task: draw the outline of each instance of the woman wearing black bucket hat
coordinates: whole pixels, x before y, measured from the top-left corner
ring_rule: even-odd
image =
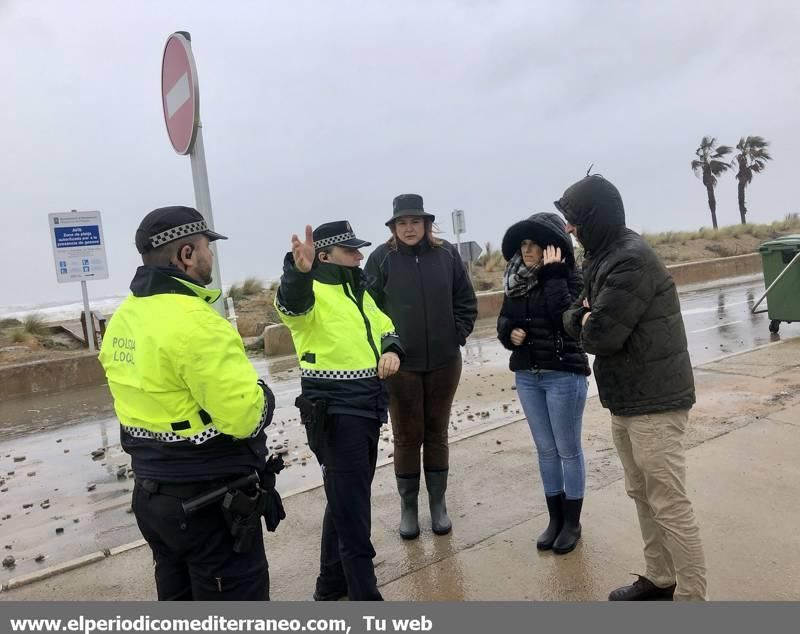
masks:
[[[472,330],[477,314],[477,304],[474,292],[462,261],[454,245],[433,236],[434,215],[424,211],[422,196],[414,194],[398,195],[393,202],[393,216],[386,223],[392,233],[390,240],[376,249],[368,259],[365,270],[373,278],[371,292],[378,306],[392,318],[406,355],[397,374],[387,381],[390,395],[390,411],[394,435],[394,465],[401,502],[400,536],[406,539],[415,539],[420,533],[417,513],[421,471],[424,466],[433,533],[440,535],[449,533],[452,525],[447,513],[445,498],[449,468],[448,429],[451,406],[461,374],[461,347]]]
[[[585,471],[581,440],[582,417],[587,393],[588,360],[580,344],[565,333],[561,317],[582,291],[582,279],[576,269],[572,243],[562,219],[555,213],[539,213],[513,225],[506,231],[502,244],[503,255],[508,261],[504,279],[504,300],[497,326],[498,338],[511,352],[510,369],[515,372],[517,391],[531,430],[538,455],[539,468],[550,518],[549,525],[537,540],[537,548],[563,554],[574,549],[581,534],[580,517],[585,487]]]

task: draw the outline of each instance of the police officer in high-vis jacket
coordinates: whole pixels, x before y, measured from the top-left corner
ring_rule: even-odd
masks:
[[[380,426],[387,420],[388,395],[383,380],[398,371],[402,350],[391,321],[374,303],[359,265],[363,258],[359,249],[371,244],[357,238],[347,220],[322,224],[314,230],[307,225],[304,242],[292,235],[292,251],[285,256],[283,273],[275,304],[282,320],[290,329],[301,369],[301,395],[297,401],[308,436],[309,445],[322,467],[327,503],[323,520],[319,574],[314,595],[315,600],[335,600],[347,595],[352,600],[380,600],[373,563],[375,552],[371,542],[371,485],[375,470]]]
[[[275,398],[256,373],[244,352],[242,340],[233,327],[211,307],[221,291],[205,288],[211,281],[213,255],[209,243],[226,237],[209,230],[201,214],[191,207],[158,208],[143,218],[134,238],[143,261],[130,284],[131,294],[114,313],[104,337],[100,355],[121,427],[121,446],[131,457],[136,480],[131,504],[141,531],[153,551],[158,600],[268,600],[269,577],[260,522],[259,485],[252,483],[227,491],[224,501],[216,500],[190,513],[182,505],[212,490],[225,491],[228,485],[264,471],[267,460],[265,427],[271,422]]]

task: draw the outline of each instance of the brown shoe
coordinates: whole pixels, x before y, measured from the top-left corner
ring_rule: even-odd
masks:
[[[609,595],[608,600],[611,601],[672,601],[674,592],[676,588],[675,584],[664,588],[656,587],[650,580],[645,577],[640,575],[636,575],[638,578],[633,584],[621,587],[612,591]]]

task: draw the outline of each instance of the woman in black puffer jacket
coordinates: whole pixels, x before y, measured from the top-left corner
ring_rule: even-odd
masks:
[[[585,469],[581,441],[582,417],[587,393],[589,369],[588,360],[579,342],[571,338],[563,329],[562,316],[580,294],[583,284],[576,267],[572,243],[561,217],[552,213],[539,213],[511,226],[503,237],[502,252],[508,261],[504,281],[505,296],[497,326],[499,340],[511,351],[510,369],[516,373],[517,391],[531,430],[538,454],[539,466],[550,518],[548,527],[537,540],[537,548],[563,554],[574,549],[581,534],[580,517],[585,487]]]

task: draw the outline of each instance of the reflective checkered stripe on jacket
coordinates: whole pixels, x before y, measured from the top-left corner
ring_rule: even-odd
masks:
[[[189,442],[193,444],[199,445],[221,434],[214,425],[210,425],[202,431],[188,436],[181,436],[174,432],[155,432],[139,427],[122,425],[122,429],[127,433],[134,438],[145,438],[165,443],[184,442]]]
[[[337,380],[355,380],[376,377],[378,376],[376,368],[369,368],[358,370],[314,370],[301,368],[301,378],[308,378],[326,379]]]
[[[155,431],[142,427],[121,422],[121,428],[133,438],[150,439],[165,443],[188,442],[196,445],[200,445],[213,438],[222,434],[212,422],[206,423],[202,421],[209,416],[204,412],[197,414],[197,419],[191,422],[187,420],[182,423],[168,425],[174,428],[180,426],[185,433],[179,433],[175,431]],[[268,394],[264,392],[264,403],[259,424],[249,437],[254,439],[268,424],[269,411]],[[200,431],[191,431],[199,426],[204,426]]]

